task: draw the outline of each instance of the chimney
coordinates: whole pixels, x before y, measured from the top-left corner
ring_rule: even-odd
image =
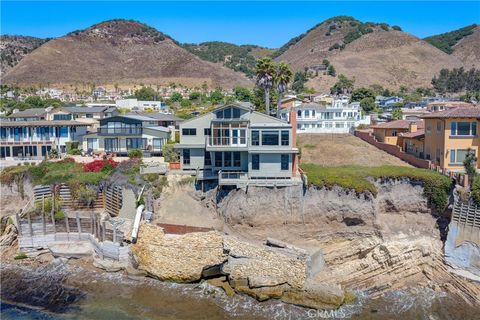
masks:
[[[417,132],[418,127],[417,126],[416,122],[410,122],[409,125],[409,132],[412,133]]]
[[[297,139],[296,135],[297,127],[297,114],[295,110],[290,110],[289,115],[289,121],[291,125],[292,129],[292,147],[295,148]],[[298,159],[297,154],[292,153],[292,177],[296,177]]]

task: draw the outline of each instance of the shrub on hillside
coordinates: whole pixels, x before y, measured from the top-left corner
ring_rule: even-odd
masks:
[[[128,151],[128,157],[133,158],[142,158],[143,154],[141,150],[139,149],[132,149]]]
[[[91,162],[83,165],[83,171],[86,172],[104,172],[107,170],[111,170],[117,167],[118,163],[112,160],[95,160]]]

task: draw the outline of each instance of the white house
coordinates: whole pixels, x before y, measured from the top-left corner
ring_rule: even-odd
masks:
[[[370,125],[370,116],[362,115],[361,109],[359,103],[348,103],[348,97],[342,97],[339,99],[335,99],[330,106],[325,106],[315,103],[305,103],[300,106],[292,108],[297,114],[297,133],[325,133],[344,134],[350,132],[359,125]],[[289,110],[282,110],[281,115],[282,119],[289,121]]]
[[[133,98],[131,99],[127,99],[117,100],[116,103],[116,107],[119,108],[129,109],[135,111],[143,111],[147,110],[160,111],[166,111],[168,107],[167,106],[164,102],[160,101],[143,101]]]

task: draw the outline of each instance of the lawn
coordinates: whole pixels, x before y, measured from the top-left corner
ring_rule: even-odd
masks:
[[[313,134],[299,134],[297,144],[301,149],[302,154],[301,159],[301,163],[311,163],[326,166],[344,166],[348,165],[365,166],[380,166],[384,165],[405,166],[409,167],[410,165],[399,159],[352,135]]]
[[[452,183],[451,178],[442,175],[434,171],[423,169],[409,167],[393,166],[380,166],[376,167],[356,166],[352,165],[348,166],[330,167],[321,166],[313,164],[301,164],[301,168],[308,177],[309,186],[324,187],[330,188],[334,186],[339,186],[346,189],[352,189],[359,193],[369,192],[376,196],[377,190],[374,184],[367,178],[384,179],[390,178],[392,179],[407,178],[411,180],[420,181],[424,183],[424,194],[435,207],[440,208],[445,208]]]

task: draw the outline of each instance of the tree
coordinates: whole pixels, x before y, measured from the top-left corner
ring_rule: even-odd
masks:
[[[183,99],[182,95],[180,93],[176,92],[175,93],[174,92],[170,98],[170,101],[174,103],[175,102],[181,102]]]
[[[217,104],[221,101],[223,100],[224,96],[220,89],[219,90],[218,88],[211,92],[210,96],[210,100],[212,103],[213,104]]]
[[[348,79],[345,75],[341,74],[340,74],[338,78],[338,80],[330,90],[332,94],[344,94],[349,93],[353,90],[354,84],[355,79]]]
[[[375,93],[370,89],[366,89],[368,88],[360,87],[362,88],[358,88],[352,91],[352,94],[350,100],[352,102],[356,102],[360,101],[365,98],[375,98]]]
[[[297,94],[303,92],[305,88],[305,83],[307,82],[307,78],[305,73],[303,72],[296,72],[294,76],[293,82],[292,85],[292,90],[294,90]]]
[[[41,97],[37,96],[30,96],[26,98],[24,102],[29,105],[30,105],[31,108],[41,108],[45,107],[45,103],[43,99]]]
[[[201,93],[197,91],[194,91],[189,94],[189,100],[193,101],[194,100],[199,100],[201,97]]]
[[[374,99],[371,97],[365,97],[367,98],[363,98],[360,102],[360,105],[362,109],[365,113],[369,113],[375,110],[376,107]]]
[[[180,102],[180,106],[183,108],[187,108],[192,106],[192,104],[191,100],[185,99],[184,99]]]
[[[235,86],[234,89],[234,93],[236,100],[241,101],[249,102],[252,101],[252,92],[247,88],[246,88],[239,86]]]
[[[327,71],[328,75],[335,77],[336,75],[336,71],[333,65],[329,65]]]
[[[401,108],[397,107],[395,107],[392,112],[392,119],[395,120],[401,120],[402,118],[402,114],[403,116]]]
[[[265,104],[265,108],[266,114],[270,115],[270,90],[273,86],[275,75],[275,65],[273,61],[270,57],[265,57],[258,60],[256,66],[255,72],[256,76],[256,82],[257,86],[263,89],[264,93]]]
[[[149,87],[143,87],[140,89],[135,91],[134,95],[136,99],[140,100],[149,101],[153,101],[157,100],[157,94],[155,90],[153,88]]]
[[[467,174],[470,182],[470,184],[472,184],[477,174],[476,170],[477,164],[476,166],[477,158],[475,155],[475,151],[469,148],[468,147],[467,152],[467,153],[463,162],[466,174]]]
[[[291,81],[293,73],[292,72],[289,65],[285,62],[284,63],[283,61],[276,65],[275,80],[277,88],[278,97],[277,98],[277,111],[276,113],[277,117],[280,117],[281,100],[285,91],[286,91],[289,82]]]
[[[328,59],[323,59],[322,64],[326,66],[327,68],[330,64],[330,63]]]

